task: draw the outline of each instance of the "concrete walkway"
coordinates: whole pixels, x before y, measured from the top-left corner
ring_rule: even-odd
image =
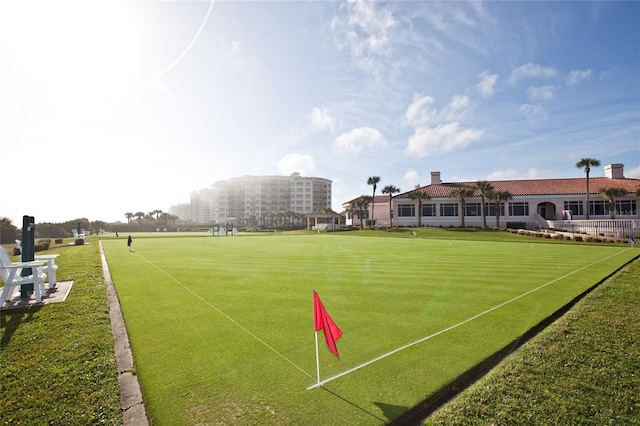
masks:
[[[114,344],[117,367],[124,426],[135,426],[150,425],[144,405],[139,383],[135,372],[133,358],[124,321],[116,291],[111,278],[106,259],[101,242],[100,243],[100,252],[101,256],[104,280],[106,284],[111,324],[114,340]]]
[[[62,302],[66,300],[73,286],[73,281],[58,281],[54,289],[47,289],[46,293],[42,298],[40,303],[36,302],[34,294],[27,298],[22,298],[20,294],[20,288],[16,287],[12,295],[7,300],[0,309],[0,310],[4,310],[28,307],[29,306],[38,306],[46,304]]]

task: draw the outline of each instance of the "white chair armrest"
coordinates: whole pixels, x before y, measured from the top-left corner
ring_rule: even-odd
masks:
[[[0,267],[8,269],[29,268],[34,268],[41,267],[43,266],[45,262],[39,261],[31,261],[27,262],[21,262],[13,263],[10,265],[4,265],[0,266]]]
[[[50,254],[46,255],[35,255],[34,257],[36,261],[41,260],[46,260],[55,259],[60,256],[58,255],[60,254]]]

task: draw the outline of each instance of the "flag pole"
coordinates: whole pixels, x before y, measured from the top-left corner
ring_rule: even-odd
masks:
[[[315,343],[316,357],[317,377],[317,381],[319,387],[320,385],[320,367],[319,360],[318,341],[318,333],[319,332],[315,331]]]
[[[320,386],[320,366],[319,361],[318,338],[318,331],[316,328],[316,308],[315,291],[314,289],[312,293],[313,295],[313,302],[314,320],[315,342],[316,359],[317,379],[318,386]]]

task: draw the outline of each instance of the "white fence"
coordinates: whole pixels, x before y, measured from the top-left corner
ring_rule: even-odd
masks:
[[[559,231],[608,237],[609,238],[616,238],[625,239],[633,236],[637,239],[640,238],[640,220],[636,219],[610,219],[606,220],[550,220],[546,221],[549,228]]]

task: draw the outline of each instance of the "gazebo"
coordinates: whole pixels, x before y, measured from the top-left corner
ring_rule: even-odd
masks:
[[[311,213],[307,215],[307,230],[310,230],[323,228],[323,230],[332,230],[341,229],[345,222],[345,218],[343,215],[336,213]]]

